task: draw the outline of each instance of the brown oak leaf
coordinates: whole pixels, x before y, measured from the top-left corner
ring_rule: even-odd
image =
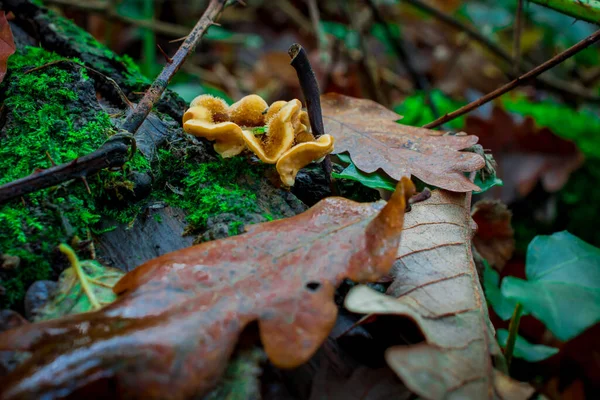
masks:
[[[476,144],[478,140],[477,136],[457,135],[440,136],[436,131],[433,135],[431,130],[403,125],[395,123],[403,117],[370,100],[354,98],[329,92],[321,97],[325,133],[332,135],[335,139],[334,154],[348,152],[357,168],[369,174],[380,169],[396,180],[413,175],[425,182],[440,188],[458,192],[478,191],[480,189],[465,177],[464,173],[478,170],[484,167],[485,163],[482,157],[474,153],[458,151]]]
[[[512,214],[505,204],[498,200],[481,200],[474,205],[472,212],[472,217],[477,225],[477,231],[473,239],[473,243],[476,249],[483,258],[493,267],[495,267],[500,272],[508,260],[512,257],[515,247],[514,231],[511,225]]]
[[[412,391],[427,399],[448,399],[471,398],[484,399],[507,398],[527,398],[534,392],[530,386],[522,386],[494,369],[492,358],[497,356],[502,360],[500,350],[495,339],[495,332],[488,315],[486,303],[471,253],[471,239],[473,231],[470,209],[471,194],[462,194],[439,190],[434,190],[430,199],[414,204],[410,213],[406,213],[402,241],[398,254],[398,259],[391,271],[394,279],[385,296],[365,286],[354,287],[345,299],[346,308],[354,312],[408,316],[419,326],[425,338],[424,342],[412,345],[389,347],[385,354],[388,364]],[[521,395],[513,397],[516,392]]]
[[[6,74],[8,58],[14,53],[16,48],[12,32],[4,11],[0,11],[0,82],[2,82]]]
[[[306,212],[291,218],[251,226],[246,234],[206,243],[163,255],[144,264],[124,276],[113,288],[120,297],[112,304],[98,311],[25,326],[0,335],[0,350],[31,352],[31,357],[10,374],[0,387],[0,399],[65,397],[82,398],[88,393],[107,398],[186,398],[204,394],[217,383],[243,329],[251,322],[257,321],[262,344],[271,362],[278,367],[291,368],[303,363],[317,350],[336,322],[337,308],[333,300],[334,290],[345,277],[359,282],[374,281],[389,271],[396,257],[407,198],[415,192],[412,183],[405,177],[388,203],[358,203],[338,197],[326,198]]]

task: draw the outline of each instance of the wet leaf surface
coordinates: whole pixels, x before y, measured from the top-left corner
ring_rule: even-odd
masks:
[[[223,373],[241,332],[250,322],[257,321],[261,340],[270,362],[279,367],[291,368],[303,363],[316,351],[335,323],[337,308],[332,298],[336,287],[345,277],[359,282],[374,281],[387,273],[396,257],[407,199],[415,191],[412,183],[405,178],[388,203],[359,203],[336,197],[325,199],[306,212],[291,218],[250,226],[247,234],[206,243],[170,253],[149,261],[126,275],[114,287],[120,299],[101,310],[34,324],[9,331],[0,336],[0,350],[32,352],[32,356],[12,373],[0,389],[0,397],[7,399],[27,397],[80,397],[91,391],[97,396],[114,396],[138,398],[163,398],[167,392],[171,398],[184,398],[205,393],[216,384]]]

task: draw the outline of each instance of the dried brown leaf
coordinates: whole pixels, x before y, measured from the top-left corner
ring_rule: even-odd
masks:
[[[354,98],[333,93],[321,96],[325,132],[335,137],[334,154],[349,152],[353,162],[361,171],[371,173],[380,169],[396,180],[413,175],[425,182],[437,187],[458,192],[466,192],[479,189],[463,173],[482,169],[485,163],[482,157],[473,153],[458,151],[476,144],[478,140],[477,136],[456,135],[440,136],[427,129],[408,126],[395,123],[401,116],[370,100]]]
[[[80,398],[93,389],[95,396],[130,398],[185,398],[202,395],[217,383],[242,331],[250,322],[257,321],[261,340],[269,359],[275,366],[291,368],[305,362],[321,344],[335,323],[337,308],[332,299],[335,288],[346,277],[358,281],[374,281],[388,272],[396,256],[407,198],[413,194],[414,186],[405,178],[388,203],[358,203],[338,197],[326,198],[306,212],[291,218],[250,226],[247,234],[206,243],[170,253],[149,261],[126,275],[113,288],[120,298],[101,310],[25,326],[0,334],[0,350],[31,352],[31,357],[15,370],[0,387],[0,397],[4,400],[23,398],[65,397]]]
[[[12,32],[4,11],[0,11],[0,82],[2,82],[6,74],[8,58],[14,53],[16,48]]]
[[[473,239],[473,243],[476,249],[483,258],[493,267],[501,271],[508,260],[512,257],[515,247],[514,231],[511,225],[512,214],[505,204],[498,200],[481,200],[474,205],[472,213],[472,217],[477,225],[477,231]]]
[[[417,394],[428,399],[487,398],[526,398],[534,391],[530,388],[522,389],[513,381],[493,369],[492,358],[501,354],[494,336],[494,330],[489,319],[485,300],[471,253],[471,240],[473,229],[470,213],[470,194],[459,194],[435,189],[430,199],[413,205],[411,212],[406,214],[402,242],[392,274],[395,278],[386,295],[374,291],[364,286],[355,287],[346,298],[346,307],[355,312],[408,316],[416,322],[425,337],[425,342],[414,345],[390,347],[386,352],[386,360],[408,387]],[[512,391],[516,391],[520,394],[513,397]]]

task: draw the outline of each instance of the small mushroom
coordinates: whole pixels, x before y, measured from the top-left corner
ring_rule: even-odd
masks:
[[[216,152],[225,158],[236,156],[242,152],[245,148],[245,143],[242,137],[242,130],[237,124],[227,121],[229,115],[226,103],[221,100],[208,95],[204,95],[196,98],[191,104],[191,108],[186,111],[183,118],[184,126],[184,131],[198,137],[203,137],[209,140],[215,141],[214,148]]]
[[[267,103],[259,96],[252,94],[243,98],[229,107],[229,112],[230,120],[241,127],[253,127],[264,126],[266,118],[265,113],[268,107]]]
[[[258,137],[248,130],[243,130],[243,137],[249,149],[255,153],[264,163],[275,164],[282,154],[292,147],[295,137],[296,128],[294,125],[294,120],[298,124],[300,123],[299,114],[301,110],[301,104],[299,100],[295,99],[282,106],[279,111],[268,121],[266,133]]]
[[[190,104],[190,108],[193,108],[197,106],[201,106],[207,108],[210,112],[212,116],[212,121],[216,123],[228,121],[230,120],[229,113],[229,107],[227,103],[222,99],[211,95],[200,95],[195,98]],[[185,115],[184,117],[184,123],[185,121]]]
[[[289,102],[283,100],[279,100],[271,104],[271,105],[268,109],[266,114],[265,119],[267,122],[271,120],[281,109],[284,106]]]
[[[276,168],[283,183],[288,186],[293,186],[295,182],[295,178],[299,170],[313,161],[320,159],[333,151],[334,145],[334,138],[330,135],[326,134],[319,137],[316,141],[312,141],[298,144],[287,151],[280,157],[276,164]]]

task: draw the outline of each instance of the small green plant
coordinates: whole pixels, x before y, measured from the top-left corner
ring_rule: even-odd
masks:
[[[515,357],[528,357],[529,362],[534,360],[526,354],[540,356],[540,353],[527,346],[527,342],[517,337],[519,320],[524,312],[532,315],[545,324],[548,329],[560,340],[570,340],[600,320],[600,249],[592,246],[565,231],[548,236],[538,236],[530,243],[527,253],[526,271],[527,281],[509,276],[504,278],[499,288],[497,274],[488,267],[484,277],[484,285],[487,299],[494,310],[502,319],[512,318],[508,336],[505,341],[507,348],[507,360],[512,354],[515,345],[520,347],[519,352],[514,353]],[[541,353],[550,356],[556,352],[545,348]],[[515,310],[510,317],[511,309]]]

